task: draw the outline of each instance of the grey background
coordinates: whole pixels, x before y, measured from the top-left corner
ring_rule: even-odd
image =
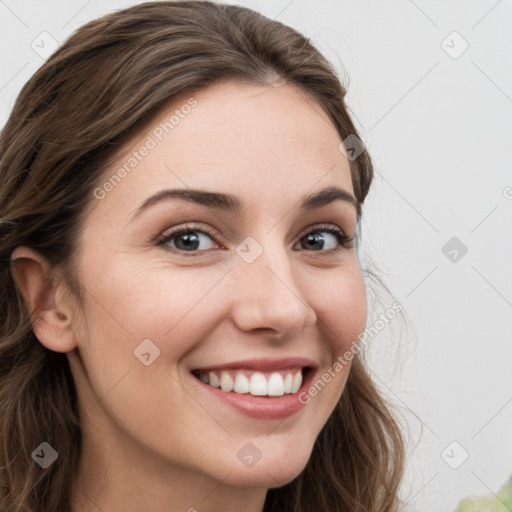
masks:
[[[365,250],[377,261],[386,281],[406,310],[409,326],[397,343],[398,325],[387,328],[373,340],[369,355],[375,378],[388,397],[401,408],[408,426],[408,465],[404,497],[408,502],[407,509],[423,512],[453,511],[460,500],[469,495],[494,494],[512,473],[512,269],[512,174],[511,170],[512,144],[512,0],[483,0],[461,1],[392,0],[383,2],[365,0],[319,1],[292,0],[256,1],[239,2],[304,32],[350,80],[348,99],[362,137],[374,160],[377,176],[365,210],[364,232]],[[0,0],[0,125],[4,124],[21,87],[44,61],[31,46],[49,44],[48,33],[60,44],[80,25],[103,14],[137,3],[117,0],[28,1]],[[451,58],[463,48],[463,40],[451,35],[456,30],[470,46],[458,58]],[[451,467],[461,460],[462,449],[470,455],[456,470]],[[459,240],[443,251],[444,245],[455,236]],[[459,444],[443,453],[446,447],[455,440]],[[462,257],[461,242],[469,250]]]

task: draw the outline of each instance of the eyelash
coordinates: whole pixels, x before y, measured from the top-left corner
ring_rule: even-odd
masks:
[[[299,241],[311,234],[319,232],[327,232],[333,234],[336,238],[339,244],[336,248],[323,251],[307,251],[322,254],[332,254],[344,249],[353,247],[354,236],[348,236],[340,229],[328,224],[319,224],[314,226],[300,237]],[[158,247],[166,244],[174,238],[180,235],[195,232],[201,233],[210,236],[217,244],[216,234],[210,229],[187,224],[161,237],[157,242]],[[185,251],[172,247],[167,247],[168,250],[176,251],[187,256],[197,256],[209,250],[203,250]]]

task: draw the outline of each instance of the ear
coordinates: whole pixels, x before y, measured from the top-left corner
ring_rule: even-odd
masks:
[[[33,322],[33,330],[39,341],[48,349],[57,352],[68,352],[76,349],[76,342],[71,322],[72,318],[72,304],[64,298],[62,291],[63,284],[56,283],[49,264],[45,258],[35,251],[25,246],[19,246],[11,253],[11,270],[14,280],[23,296]]]

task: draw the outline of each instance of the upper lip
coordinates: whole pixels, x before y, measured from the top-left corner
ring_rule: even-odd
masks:
[[[317,364],[312,360],[308,358],[298,357],[288,357],[290,358],[273,359],[267,358],[251,359],[228,362],[209,366],[195,368],[191,371],[208,371],[228,369],[248,369],[257,371],[268,372],[283,370],[290,368],[305,367],[311,367],[316,368]]]

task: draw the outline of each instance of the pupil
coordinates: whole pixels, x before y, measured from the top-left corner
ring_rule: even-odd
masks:
[[[309,234],[307,237],[307,242],[312,245],[316,243],[320,242],[320,245],[319,249],[323,249],[324,243],[323,237],[318,233],[314,233],[316,234]]]
[[[199,242],[198,240],[198,236],[196,234],[192,233],[186,233],[188,234],[183,234],[178,237],[176,241],[176,244],[179,249],[187,249],[189,248],[196,249]],[[184,242],[181,245],[184,247],[179,247],[179,242],[182,241]]]

